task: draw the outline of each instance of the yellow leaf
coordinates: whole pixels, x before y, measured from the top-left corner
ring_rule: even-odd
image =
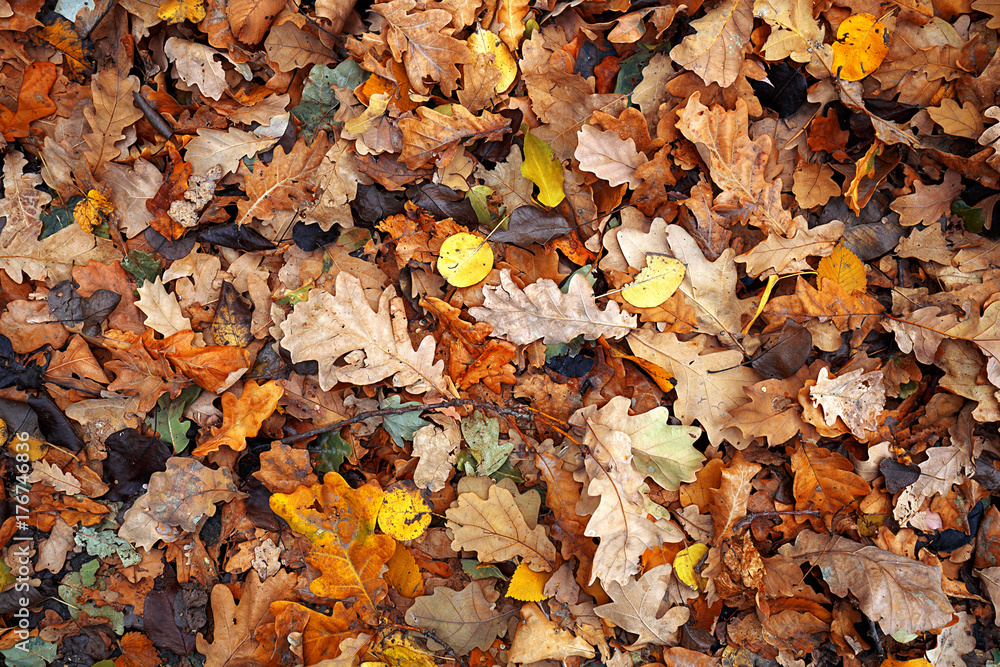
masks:
[[[378,617],[377,606],[386,594],[386,586],[380,575],[383,567],[395,552],[395,542],[391,537],[374,533],[377,515],[382,506],[382,491],[374,481],[353,490],[338,473],[330,472],[324,476],[324,485],[299,486],[293,494],[274,493],[269,500],[273,511],[287,522],[292,530],[305,536],[313,544],[307,559],[322,575],[310,583],[309,590],[318,596],[336,599],[356,598],[355,610],[364,622],[373,624]]]
[[[699,566],[702,560],[709,551],[709,547],[704,544],[696,543],[678,552],[673,561],[673,568],[679,580],[694,589],[703,589],[708,581],[700,575]]]
[[[524,144],[524,161],[521,166],[521,172],[522,176],[529,179],[539,187],[539,201],[546,206],[555,207],[566,197],[563,189],[564,175],[562,165],[554,156],[553,150],[548,144],[525,129]]]
[[[371,648],[370,652],[381,659],[382,663],[362,663],[365,664],[383,664],[389,667],[435,667],[436,663],[433,659],[433,655],[416,643],[405,631],[396,629],[383,636],[381,642]]]
[[[386,111],[390,98],[390,94],[386,93],[377,93],[370,96],[368,108],[355,118],[347,121],[344,125],[344,129],[348,132],[355,135],[359,135],[374,127],[378,120],[382,118]]]
[[[544,587],[552,573],[539,573],[530,569],[523,561],[517,567],[508,585],[507,597],[526,602],[536,602],[549,598],[543,592]]]
[[[104,216],[111,213],[115,208],[103,194],[96,190],[90,190],[85,198],[76,204],[73,211],[74,219],[84,231],[90,233],[104,221]]]
[[[188,20],[195,24],[205,19],[206,15],[206,11],[203,0],[167,0],[160,5],[157,15],[160,19],[172,24],[180,23]]]
[[[926,658],[917,658],[909,660],[898,660],[890,656],[889,656],[882,662],[880,667],[934,667]]]
[[[34,462],[44,458],[49,446],[46,442],[33,437],[24,438],[22,433],[16,433],[10,434],[7,426],[0,419],[0,424],[4,424],[0,430],[0,442],[6,442],[9,449],[15,454],[27,454],[30,461]],[[8,430],[5,437],[4,430]]]
[[[493,268],[494,257],[492,249],[480,236],[465,231],[449,236],[442,245],[437,265],[439,273],[451,285],[457,287],[468,287],[476,284],[485,279]]]
[[[863,263],[857,256],[842,244],[838,244],[833,250],[831,255],[820,260],[817,269],[817,275],[821,278],[828,278],[840,284],[849,295],[855,292],[865,292],[867,288],[867,279]]]
[[[479,29],[468,38],[467,43],[474,56],[480,54],[493,55],[493,65],[500,73],[500,78],[495,87],[496,93],[503,93],[512,85],[516,78],[518,70],[516,61],[507,47],[494,32]]]
[[[846,81],[858,81],[869,75],[879,67],[888,52],[890,40],[886,26],[870,14],[862,13],[851,16],[841,23],[838,29],[837,41],[832,44],[834,54],[833,69],[835,75]]]
[[[405,547],[397,543],[394,554],[387,563],[387,570],[385,574],[385,581],[404,597],[412,599],[424,595],[423,581],[418,566],[414,557]]]
[[[382,507],[378,516],[378,526],[383,532],[400,541],[415,539],[421,535],[430,524],[432,516],[432,508],[425,499],[412,481],[404,481],[391,485],[384,493]]]
[[[642,308],[651,308],[661,304],[673,295],[683,281],[686,267],[680,260],[662,255],[651,255],[646,256],[647,266],[641,270],[632,283],[625,287],[622,291],[622,296],[626,301],[634,306]]]

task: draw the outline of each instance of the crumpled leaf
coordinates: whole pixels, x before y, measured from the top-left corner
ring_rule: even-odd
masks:
[[[281,325],[283,347],[289,351],[295,363],[310,359],[319,362],[319,381],[324,391],[328,391],[338,382],[366,385],[391,377],[395,386],[402,387],[415,394],[435,390],[444,393],[443,362],[434,363],[434,338],[427,336],[415,351],[406,330],[406,318],[394,289],[390,286],[380,295],[378,311],[372,310],[357,277],[343,270],[337,275],[335,295],[323,290],[310,290],[308,300],[296,304],[292,313]],[[348,364],[337,366],[336,362],[345,355],[352,356]],[[363,352],[362,357],[351,352]]]
[[[568,292],[563,294],[554,281],[543,278],[521,290],[513,281],[509,269],[502,269],[500,287],[487,286],[483,289],[485,300],[483,306],[470,308],[469,313],[478,320],[488,322],[493,328],[493,335],[520,345],[542,339],[546,344],[567,343],[580,334],[591,341],[602,335],[611,338],[621,338],[637,325],[635,316],[620,312],[617,304],[611,301],[602,311],[596,303],[592,286],[584,277],[578,274],[571,278]]]
[[[593,658],[596,654],[591,644],[581,637],[576,637],[547,618],[537,604],[525,604],[521,609],[521,622],[518,626],[508,653],[508,660],[515,664],[534,663],[547,660],[565,660],[571,657]]]
[[[877,419],[885,405],[885,391],[882,383],[883,371],[876,371],[865,373],[861,368],[837,377],[830,377],[828,369],[821,368],[816,383],[809,391],[814,406],[822,406],[826,425],[833,426],[838,417],[842,419],[856,438],[865,439],[865,431],[875,431],[877,427]]]
[[[212,430],[212,437],[196,447],[192,454],[196,456],[202,456],[226,446],[235,451],[241,451],[246,448],[246,438],[257,435],[263,421],[272,414],[285,390],[273,380],[260,386],[254,381],[249,381],[244,386],[239,399],[233,393],[225,392],[222,397],[223,422],[221,427]]]

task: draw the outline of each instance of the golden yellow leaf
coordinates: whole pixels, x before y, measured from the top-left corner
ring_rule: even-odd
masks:
[[[848,294],[867,291],[867,279],[863,263],[856,255],[842,244],[838,244],[834,249],[831,255],[820,260],[817,269],[817,273],[820,278],[828,278],[840,284]]]
[[[197,23],[205,19],[206,15],[206,10],[203,0],[166,0],[160,5],[157,16],[162,20],[172,24],[180,23],[186,21]]]
[[[678,552],[674,559],[673,564],[674,571],[678,579],[692,588],[700,590],[706,585],[707,581],[700,573],[700,564],[710,549],[706,544],[696,543]]]
[[[92,189],[87,194],[86,198],[77,203],[73,211],[74,219],[84,231],[90,233],[104,221],[104,217],[112,212],[114,208],[110,201],[100,192]]]
[[[874,72],[881,64],[888,52],[890,40],[886,26],[870,14],[860,13],[850,17],[840,24],[837,34],[837,41],[833,43],[834,58],[833,63],[834,74],[846,81],[859,81]]]
[[[622,291],[623,298],[629,303],[636,307],[647,308],[658,306],[671,297],[683,281],[686,270],[685,266],[680,260],[664,255],[646,255],[647,266],[641,270],[632,283],[625,287]]]
[[[376,518],[382,506],[382,490],[373,481],[354,490],[338,473],[330,472],[325,475],[323,485],[301,486],[292,494],[272,494],[270,501],[271,509],[288,522],[291,529],[305,536],[313,544],[307,560],[320,571],[321,576],[310,584],[309,590],[320,596],[335,599],[355,598],[358,615],[367,623],[373,623],[377,617],[377,605],[386,595],[385,582],[379,577],[382,568],[395,552],[395,542],[391,537],[374,533]]]
[[[561,162],[555,158],[552,148],[545,142],[525,129],[524,144],[524,161],[521,166],[521,175],[535,183],[539,188],[539,200],[542,204],[552,207],[557,206],[565,197],[563,185],[565,179]]]
[[[503,93],[512,85],[518,74],[518,69],[516,61],[507,47],[496,34],[488,30],[479,29],[468,38],[467,43],[469,48],[474,55],[485,54],[493,56],[493,67],[500,73],[500,77],[494,88],[497,93]]]
[[[532,570],[523,562],[517,566],[508,586],[507,597],[526,602],[537,602],[551,597],[544,594],[543,590],[552,573],[540,573]]]
[[[383,496],[383,504],[378,516],[378,526],[383,532],[400,541],[412,540],[420,536],[430,524],[432,516],[432,508],[411,480],[394,484],[387,489]]]
[[[394,553],[387,563],[387,570],[385,574],[385,580],[391,586],[402,596],[412,599],[424,594],[424,587],[419,568],[413,555],[403,546],[397,543]]]
[[[934,667],[926,658],[916,658],[909,660],[898,660],[889,655],[881,664],[880,667]]]
[[[437,265],[439,273],[450,284],[456,287],[468,287],[476,284],[485,279],[493,267],[494,257],[492,249],[480,236],[465,231],[449,236],[442,245]]]

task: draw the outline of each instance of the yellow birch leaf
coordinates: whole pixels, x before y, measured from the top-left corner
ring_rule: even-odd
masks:
[[[539,573],[530,569],[523,561],[517,567],[508,585],[507,597],[525,602],[537,602],[551,597],[544,594],[543,590],[552,573]]]
[[[87,233],[92,233],[94,229],[101,225],[105,216],[113,212],[114,207],[108,199],[100,192],[92,189],[87,194],[86,198],[77,203],[73,211],[73,216],[78,225]]]
[[[494,258],[492,248],[478,235],[466,232],[461,232],[449,236],[442,245],[437,265],[439,273],[451,285],[457,287],[468,287],[476,284],[485,279],[493,268]]]
[[[651,254],[646,256],[647,266],[641,270],[632,283],[622,289],[622,296],[627,302],[639,308],[651,308],[659,305],[671,297],[683,281],[686,269],[685,265],[680,260],[663,255],[655,255]]]
[[[700,575],[699,565],[710,549],[706,544],[696,543],[678,552],[674,559],[673,564],[674,571],[680,581],[697,590],[702,590],[708,581]]]
[[[518,71],[517,63],[510,51],[495,33],[488,30],[479,29],[467,39],[468,47],[474,55],[484,54],[493,56],[493,66],[500,74],[500,79],[495,85],[495,92],[504,93],[515,81]]]
[[[414,557],[405,547],[397,543],[394,553],[387,563],[387,570],[385,574],[385,581],[404,597],[412,599],[424,595],[424,587],[419,568]]]
[[[845,81],[859,81],[872,73],[880,66],[888,52],[890,40],[886,26],[869,13],[859,13],[848,18],[840,24],[837,34],[837,40],[832,46],[834,54],[833,73]]]
[[[203,0],[167,0],[160,5],[157,15],[160,19],[168,23],[174,24],[183,22],[188,20],[195,24],[205,19],[206,15],[206,9]]]
[[[821,278],[828,278],[840,284],[849,295],[855,292],[865,292],[867,288],[867,279],[863,263],[856,255],[842,244],[838,244],[833,250],[830,256],[821,259],[817,268],[817,275]]]
[[[521,175],[536,184],[539,188],[539,201],[546,206],[553,207],[558,205],[565,197],[563,186],[564,176],[561,162],[554,157],[553,149],[545,142],[525,129],[524,144],[524,161],[521,166]]]
[[[432,508],[412,481],[401,481],[388,487],[383,496],[383,503],[378,518],[378,526],[383,532],[400,541],[415,539],[425,532],[432,519]]]

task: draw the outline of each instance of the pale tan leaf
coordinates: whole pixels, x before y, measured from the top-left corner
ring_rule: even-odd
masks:
[[[335,52],[325,46],[318,38],[289,21],[271,28],[265,41],[265,48],[268,59],[277,64],[280,71],[287,72],[312,64],[326,64],[334,62],[336,58]]]
[[[163,46],[164,55],[175,65],[174,74],[188,86],[196,86],[201,94],[214,100],[219,100],[228,88],[225,71],[220,61],[215,59],[216,56],[223,57],[220,52],[206,45],[170,36]]]
[[[893,512],[894,517],[903,526],[919,511],[924,501],[936,495],[947,496],[951,491],[953,485],[960,484],[972,474],[975,468],[970,449],[960,443],[947,446],[932,447],[926,450],[927,460],[919,464],[920,475],[916,481],[905,488],[900,494]],[[954,437],[951,442],[956,443]]]
[[[961,107],[953,98],[946,98],[941,101],[941,105],[936,107],[928,107],[927,111],[933,120],[949,135],[974,139],[978,139],[984,133],[984,124],[979,111],[975,105],[970,102],[965,102]]]
[[[475,493],[463,493],[458,498],[456,506],[446,511],[448,526],[454,537],[451,547],[457,551],[467,550],[477,552],[480,562],[501,562],[520,556],[534,571],[552,571],[557,558],[556,549],[545,533],[545,529],[541,525],[530,530],[510,491],[494,484],[490,488],[488,499],[484,499]]]
[[[978,571],[978,576],[983,582],[986,594],[993,603],[995,608],[1000,608],[1000,567],[990,567]],[[1000,614],[996,614],[994,620],[994,624],[1000,627]]]
[[[809,0],[793,0],[789,3],[778,0],[755,0],[753,7],[753,15],[764,20],[773,27],[762,49],[762,53],[768,61],[775,62],[790,58],[796,62],[807,63],[812,62],[822,67],[824,63],[832,62],[832,50],[829,45],[824,44],[825,29],[813,16],[813,3]]]
[[[10,278],[17,283],[22,282],[22,270],[32,281],[45,278],[46,265],[37,258],[40,248],[38,238],[42,228],[40,217],[42,210],[51,200],[51,195],[36,189],[43,182],[39,174],[23,173],[27,161],[21,152],[11,151],[5,156],[3,170],[4,196],[0,201],[0,216],[6,217],[6,223],[0,231],[0,269],[5,270]]]
[[[828,369],[824,367],[820,371],[815,385],[810,388],[809,394],[814,406],[822,406],[826,425],[833,426],[839,416],[857,439],[866,439],[865,431],[876,431],[877,421],[885,406],[885,391],[882,382],[883,371],[873,371],[866,374],[861,368],[837,377],[830,377]]]
[[[797,166],[793,175],[793,192],[799,205],[805,209],[826,205],[829,200],[841,194],[841,187],[833,180],[834,170],[826,164],[820,164],[804,162]]]
[[[796,216],[796,233],[790,239],[773,233],[756,245],[748,252],[736,257],[735,262],[745,263],[747,274],[756,277],[787,272],[795,272],[811,269],[804,261],[808,257],[827,257],[844,233],[844,223],[837,220],[810,229],[803,216]]]
[[[116,144],[124,138],[124,129],[139,120],[144,114],[134,106],[133,93],[139,91],[139,81],[133,74],[122,80],[113,69],[105,69],[97,73],[91,80],[91,85],[94,108],[85,110],[84,114],[92,131],[84,137],[88,147],[84,155],[92,172],[97,172],[104,163],[117,159],[121,152]]]
[[[475,176],[494,191],[501,199],[504,205],[506,214],[510,214],[516,209],[522,206],[531,206],[533,202],[533,192],[534,184],[522,175],[521,168],[523,161],[521,149],[516,145],[512,145],[511,150],[505,161],[496,164],[493,169],[486,169],[482,164],[476,165]]]
[[[413,474],[413,481],[418,487],[437,492],[445,488],[448,479],[453,471],[456,458],[455,452],[461,444],[461,435],[458,425],[453,420],[449,420],[445,427],[430,424],[419,429],[413,435],[412,455],[419,459]]]
[[[143,158],[138,158],[131,168],[112,163],[106,166],[104,174],[104,182],[109,188],[108,197],[115,208],[114,214],[119,221],[124,224],[126,237],[132,238],[146,229],[155,216],[146,208],[146,202],[156,194],[163,180],[163,175],[154,165]]]
[[[635,176],[635,169],[649,160],[645,156],[637,151],[633,139],[622,140],[617,132],[613,130],[601,131],[590,125],[585,125],[578,133],[576,150],[574,156],[579,162],[582,170],[592,173],[605,180],[612,186],[628,183],[631,188],[639,187],[640,181]]]
[[[520,608],[521,622],[518,626],[508,653],[508,660],[515,664],[534,663],[544,660],[565,660],[571,657],[593,658],[596,654],[591,644],[567,631],[545,616],[537,604],[529,603]]]
[[[744,57],[744,49],[749,42],[750,34],[753,25],[752,0],[727,0],[712,9],[703,17],[691,22],[691,26],[696,32],[688,36],[670,51],[671,59],[684,68],[697,74],[707,83],[716,83],[723,87],[729,87],[737,80]]]
[[[665,645],[676,643],[677,630],[690,618],[690,609],[675,605],[661,615],[659,609],[665,597],[672,570],[671,564],[664,564],[647,571],[640,580],[632,579],[623,584],[617,582],[605,583],[604,587],[613,602],[596,607],[594,613],[628,632],[638,636],[635,642],[624,647],[628,650],[635,650],[651,643]]]
[[[459,592],[444,586],[438,586],[432,595],[419,597],[406,613],[406,622],[418,627],[430,629],[459,655],[465,655],[473,649],[487,650],[496,638],[506,630],[507,615],[496,610],[496,605],[485,596],[480,582],[470,582]],[[490,585],[489,593],[496,597]]]
[[[914,181],[914,194],[905,195],[892,201],[890,208],[900,214],[900,224],[907,226],[936,223],[942,216],[950,213],[951,206],[965,186],[961,183],[962,177],[956,170],[948,170],[941,184],[929,186],[918,180]]]
[[[940,315],[940,307],[930,306],[913,312],[901,319],[886,319],[881,325],[895,334],[896,343],[904,354],[914,353],[918,362],[926,364],[934,363],[936,353],[941,343],[946,337],[945,332],[957,325],[957,316],[953,314]]]
[[[184,316],[176,297],[172,294],[167,293],[159,276],[153,281],[146,280],[142,286],[138,288],[140,298],[135,304],[146,316],[145,325],[150,328],[165,336],[169,336],[180,331],[188,330],[192,328],[190,320]]]
[[[916,633],[943,627],[950,622],[954,609],[942,589],[942,574],[940,566],[930,566],[872,546],[866,546],[839,536],[820,535],[807,530],[799,534],[794,545],[786,545],[779,550],[783,555],[816,565],[833,594],[843,597],[853,595],[863,613],[879,624],[883,632],[890,635],[897,632]]]
[[[483,288],[485,298],[484,306],[469,308],[470,315],[480,321],[487,321],[493,328],[493,336],[500,337],[520,345],[527,344],[540,339],[547,344],[568,342],[579,335],[593,341],[602,335],[612,338],[621,338],[637,325],[635,316],[620,312],[617,302],[609,302],[603,311],[596,302],[592,286],[583,276],[577,274],[571,280],[568,292],[564,295],[555,282],[548,279],[541,279],[521,290],[512,280],[509,269],[502,269],[501,274],[501,285],[496,287],[488,285]]]
[[[217,165],[221,167],[224,175],[235,171],[243,158],[255,155],[259,151],[268,149],[275,145],[277,139],[232,128],[226,131],[207,129],[198,129],[196,137],[186,145],[184,157],[187,162],[191,163],[195,174],[204,174]]]
[[[435,390],[446,393],[442,362],[434,363],[435,339],[428,334],[415,351],[407,331],[407,322],[403,305],[392,286],[382,292],[377,310],[373,310],[366,299],[360,279],[342,270],[336,277],[335,295],[320,289],[310,290],[308,300],[296,304],[292,313],[281,325],[283,347],[288,350],[295,363],[311,359],[319,363],[318,375],[322,389],[328,392],[338,381],[363,386],[392,377],[395,387],[404,387],[413,394]],[[336,365],[346,354],[347,364]]]
[[[926,658],[936,667],[965,667],[966,663],[961,656],[974,652],[977,643],[973,633],[973,626],[977,618],[965,611],[957,612],[958,622],[945,628],[937,638],[936,646],[926,652]]]

